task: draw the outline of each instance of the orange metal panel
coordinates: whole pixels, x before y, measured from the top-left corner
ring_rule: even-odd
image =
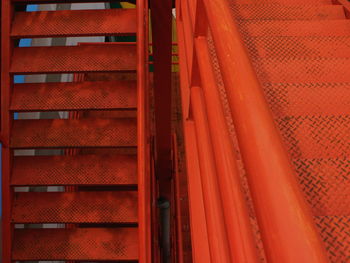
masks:
[[[135,44],[111,44],[109,45],[91,45],[75,46],[53,47],[22,47],[14,49],[10,73],[25,74],[52,73],[75,72],[88,72],[103,71],[107,72],[120,71],[136,71],[136,48]]]
[[[13,260],[29,260],[33,261],[40,260],[77,260],[82,261],[89,260],[110,260],[115,261],[138,260],[138,243],[137,228],[88,228],[86,229],[76,228],[74,229],[27,229],[15,230],[15,236],[12,254]]]
[[[113,81],[87,82],[60,83],[20,84],[14,85],[10,108],[13,111],[33,111],[78,110],[115,109],[136,109],[137,100],[136,87],[136,81]]]
[[[137,161],[135,155],[109,155],[103,154],[101,155],[85,155],[65,156],[30,156],[22,157],[18,156],[14,158],[11,180],[11,185],[21,186],[22,185],[78,185],[137,185]]]
[[[14,121],[10,146],[13,148],[42,148],[85,147],[131,147],[137,145],[137,136],[136,119],[131,118],[115,119],[101,119],[87,118],[89,119],[71,120],[58,119],[52,120],[43,119],[39,120],[18,120]]]
[[[137,192],[129,191],[118,191],[110,192],[106,191],[94,192],[58,192],[36,193],[32,192],[26,193],[16,193],[13,204],[12,213],[12,222],[17,223],[137,223]]]
[[[106,9],[104,10],[75,10],[53,11],[23,12],[19,12],[15,14],[12,26],[11,37],[20,38],[49,37],[86,36],[92,36],[99,35],[103,36],[112,35],[125,35],[136,34],[136,27],[137,23],[136,16],[136,9]]]

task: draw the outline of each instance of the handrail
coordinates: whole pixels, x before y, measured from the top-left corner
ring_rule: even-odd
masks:
[[[138,122],[137,127],[137,136],[138,146],[137,150],[138,158],[138,211],[139,223],[138,227],[139,231],[139,263],[152,263],[151,234],[151,185],[150,170],[149,121],[148,116],[149,112],[148,107],[148,86],[149,81],[148,64],[148,0],[137,0],[136,6],[137,12],[137,95],[137,118]]]
[[[243,160],[248,176],[248,180],[254,203],[257,217],[268,262],[289,263],[302,262],[315,263],[328,262],[308,207],[299,188],[296,177],[278,131],[253,68],[237,27],[232,17],[229,5],[227,0],[203,0],[217,55],[232,115]]]

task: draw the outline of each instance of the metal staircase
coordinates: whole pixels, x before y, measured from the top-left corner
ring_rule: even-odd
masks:
[[[135,261],[140,262],[150,262],[150,169],[147,123],[148,57],[147,29],[148,19],[147,3],[139,0],[135,9],[76,10],[23,12],[17,11],[21,4],[71,2],[87,2],[83,1],[7,1],[2,1],[2,17],[1,130],[3,137],[3,251],[2,262],[26,261],[103,262]],[[38,38],[75,37],[80,36],[137,36],[137,43],[100,43],[71,46],[16,47],[17,40],[24,38]],[[13,84],[14,75],[50,74],[70,73],[83,75],[80,81],[66,82]],[[14,119],[14,112],[45,112],[64,111],[83,113],[80,118],[56,119]],[[84,75],[99,72],[118,76],[126,73],[133,77],[128,80],[122,78],[99,81],[85,80]],[[50,154],[42,156],[20,156],[16,151],[25,149],[59,149],[62,154]],[[34,189],[40,186],[60,186],[59,191],[51,192],[18,192],[19,186]],[[18,228],[25,223],[25,228]]]

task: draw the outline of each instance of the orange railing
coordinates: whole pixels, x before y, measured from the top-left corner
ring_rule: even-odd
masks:
[[[209,32],[213,41],[234,125],[239,147],[246,172],[265,252],[268,262],[287,263],[303,262],[314,263],[327,262],[324,249],[319,238],[311,215],[300,190],[295,175],[257,78],[231,13],[228,0],[177,0],[177,15],[182,103],[184,118],[185,136],[187,160],[192,233],[193,254],[196,262],[204,262],[203,256],[209,248],[211,262],[258,262],[247,209],[242,191],[233,143],[230,136],[209,52],[208,40]]]
[[[148,14],[148,0],[137,0],[136,6],[137,10],[137,59],[137,112],[138,126],[137,130],[138,138],[138,148],[137,152],[138,156],[138,191],[139,243],[139,262],[144,263],[152,263],[151,233],[151,179],[150,162],[149,125],[149,106],[148,102],[149,86],[148,53],[148,25],[149,21]]]

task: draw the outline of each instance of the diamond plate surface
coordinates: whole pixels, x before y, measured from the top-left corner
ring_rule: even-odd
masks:
[[[314,116],[325,115],[340,115],[349,110],[350,104],[349,98],[350,96],[350,83],[280,83],[274,84],[270,83],[266,83],[262,86],[265,92],[266,98],[271,108],[273,113],[276,118],[282,118],[287,116],[306,115]]]
[[[245,42],[250,54],[254,58],[294,58],[298,59],[307,58],[350,58],[350,35],[348,36],[335,36],[315,37],[317,36],[309,37],[246,37]]]
[[[107,9],[103,10],[79,10],[57,11],[25,12],[16,12],[12,26],[11,36],[18,38],[47,37],[87,36],[108,35],[125,35],[136,34],[136,9]]]
[[[261,82],[264,83],[268,82],[271,83],[304,83],[327,82],[350,83],[350,59],[348,58],[343,59],[339,58],[331,59],[299,59],[279,58],[277,59],[261,59],[253,61],[256,72]]]
[[[245,36],[310,36],[350,36],[350,20],[323,20],[321,21],[254,21],[241,23],[240,27],[241,33]]]
[[[85,229],[79,228],[69,229],[19,229],[14,231],[14,241],[12,254],[13,260],[80,260],[96,261],[107,260],[115,261],[122,260],[138,260],[138,232],[137,228],[89,228]]]
[[[323,240],[326,248],[328,252],[328,256],[331,262],[340,263],[345,263],[350,261],[350,218],[347,214],[346,216],[320,216],[315,218],[316,225]]]
[[[101,155],[86,155],[64,156],[32,156],[14,157],[11,180],[11,184],[19,186],[30,185],[118,185],[137,185],[137,160],[136,155],[109,155],[103,154]]]
[[[345,19],[345,14],[342,6],[330,5],[322,5],[318,6],[309,4],[281,6],[282,5],[274,3],[243,5],[235,5],[231,3],[231,8],[233,12],[235,19],[240,20],[322,20],[341,19]]]
[[[137,140],[136,119],[132,118],[114,119],[100,119],[91,118],[87,119],[71,119],[67,120],[61,119],[50,120],[46,119],[34,120],[15,120],[13,126],[10,144],[11,148],[50,148],[79,147],[131,147],[136,146]]]
[[[10,69],[11,73],[24,74],[54,73],[75,72],[90,72],[103,71],[107,72],[120,71],[136,71],[136,45],[132,44],[117,44],[94,45],[45,47],[24,47],[14,48],[11,67]]]
[[[16,193],[14,199],[12,210],[12,222],[15,223],[137,223],[137,192],[127,191],[118,191],[110,192],[102,191],[100,192],[65,192],[58,193],[54,192],[40,193],[35,192],[23,193]]]
[[[62,83],[19,84],[15,85],[12,95],[10,109],[14,111],[39,111],[72,110],[76,110],[115,109],[135,109],[137,104],[136,93],[136,81],[102,81],[100,82],[84,82]]]
[[[293,162],[297,172],[299,181],[305,195],[306,199],[310,205],[315,216],[329,216],[350,215],[350,180],[349,176],[350,160],[344,157],[345,158],[322,159],[318,158],[310,159],[294,159]]]

